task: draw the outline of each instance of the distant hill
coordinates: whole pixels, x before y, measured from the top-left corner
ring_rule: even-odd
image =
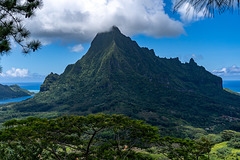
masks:
[[[240,93],[233,91],[227,88],[224,88],[224,90],[230,93],[240,96]]]
[[[61,75],[51,73],[46,78],[38,94],[29,100],[17,104],[13,107],[18,111],[27,112],[58,111],[73,114],[80,114],[84,115],[97,112],[124,114],[137,119],[143,119],[152,124],[164,127],[170,127],[184,124],[211,129],[219,127],[228,127],[221,124],[224,120],[223,115],[240,118],[240,97],[229,93],[223,90],[222,85],[222,79],[205,70],[205,68],[197,65],[193,59],[186,63],[181,63],[178,58],[160,58],[155,55],[154,51],[147,48],[142,48],[134,41],[122,34],[117,27],[113,27],[109,32],[101,33],[97,34],[92,42],[89,50],[81,59],[74,64],[68,65],[65,70]]]
[[[21,88],[17,85],[10,85],[12,86],[2,85],[0,83],[0,99],[4,99],[17,98],[27,96],[33,95],[33,93]]]

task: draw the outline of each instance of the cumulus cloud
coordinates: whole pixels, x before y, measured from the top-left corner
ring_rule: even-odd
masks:
[[[13,48],[17,48],[17,43],[13,40],[15,39],[10,39],[11,45],[12,50]]]
[[[29,75],[28,76],[29,72],[28,69],[24,69],[16,68],[13,67],[13,68],[9,70],[4,73],[1,73],[0,76],[5,77],[28,77]]]
[[[180,15],[180,18],[185,22],[189,22],[196,21],[200,20],[204,18],[204,9],[200,10],[202,11],[197,12],[191,4],[186,2],[186,3],[181,6],[177,11]],[[173,0],[173,4],[177,3],[176,2],[176,0]]]
[[[72,47],[70,47],[71,52],[81,52],[85,49],[84,48],[81,44],[77,44],[79,45],[76,45]]]
[[[10,82],[43,82],[45,77],[47,76],[36,74],[38,73],[30,73],[28,69],[24,69],[16,68],[12,67],[14,68],[10,68],[12,69],[5,71],[7,72],[0,73],[0,79],[1,83]]]
[[[219,76],[229,76],[240,75],[240,67],[239,67],[235,65],[234,65],[230,67],[224,67],[220,69],[214,70],[213,69],[212,73]]]
[[[110,27],[114,25],[118,26],[123,33],[129,36],[137,34],[144,34],[148,36],[159,37],[171,37],[180,35],[184,33],[183,23],[170,18],[165,12],[163,0],[92,0],[44,0],[44,7],[36,13],[36,17],[26,21],[26,26],[31,30],[33,36],[42,39],[46,44],[56,40],[60,40],[63,42],[68,43],[72,41],[80,43],[90,42],[95,35],[99,32],[107,31]]]

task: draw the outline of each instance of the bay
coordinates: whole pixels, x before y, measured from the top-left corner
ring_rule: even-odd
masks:
[[[42,83],[43,82],[31,82],[27,83],[3,83],[3,85],[12,85],[16,84],[20,86],[21,88],[26,89],[32,92],[37,93],[40,91],[40,87]],[[240,93],[240,80],[236,80],[234,81],[223,81],[223,88],[227,88],[239,93]],[[19,102],[27,99],[32,97],[34,96],[27,96],[25,97],[9,99],[6,99],[0,100],[0,104],[8,103],[13,102]]]
[[[22,97],[18,98],[8,99],[4,99],[0,100],[0,104],[3,104],[13,102],[19,102],[33,97],[34,95],[30,96]]]
[[[223,81],[223,88],[227,88],[233,91],[240,93],[240,80],[235,80],[233,81]]]
[[[29,90],[31,92],[38,93],[40,91],[40,87],[42,83],[43,82],[30,82],[26,83],[1,83],[4,85],[12,85],[16,84],[22,88],[25,89]],[[13,102],[19,102],[33,97],[34,95],[30,96],[27,96],[18,98],[6,99],[0,99],[0,104],[8,103]]]

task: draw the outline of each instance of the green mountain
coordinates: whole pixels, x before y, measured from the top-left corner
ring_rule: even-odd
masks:
[[[205,70],[205,68],[196,64],[192,58],[189,63],[181,63],[178,58],[169,59],[157,57],[152,49],[138,47],[137,43],[121,33],[117,27],[114,27],[108,32],[97,34],[92,42],[89,50],[81,59],[74,64],[68,65],[65,70],[61,75],[51,73],[46,78],[38,94],[31,99],[17,104],[13,107],[20,112],[34,112],[57,111],[67,113],[84,115],[97,112],[124,114],[139,119],[143,119],[154,125],[168,127],[186,124],[198,127],[204,127],[213,128],[217,126],[221,127],[224,120],[222,116],[227,116],[239,118],[240,104],[240,97],[224,91],[222,87],[222,79]]]
[[[2,85],[0,83],[0,99],[4,99],[17,98],[27,96],[33,95],[33,93],[21,88],[17,85],[10,85],[12,86]]]

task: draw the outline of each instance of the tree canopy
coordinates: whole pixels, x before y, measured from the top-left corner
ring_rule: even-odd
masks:
[[[170,137],[160,138],[158,132],[158,128],[151,126],[140,120],[133,120],[128,117],[118,115],[96,114],[98,115],[76,116],[64,116],[54,119],[48,119],[29,117],[31,118],[20,120],[11,120],[4,123],[5,128],[0,131],[0,159],[30,160],[31,159],[56,159],[60,160],[67,159],[84,159],[88,160],[93,159],[112,159],[121,160],[128,159],[149,160],[154,159],[150,156],[144,154],[138,150],[148,149],[155,146],[159,148],[156,151],[171,159],[207,159],[207,154],[211,151],[211,146],[208,141],[202,141],[184,140]]]
[[[0,53],[1,55],[5,54],[11,50],[11,41],[15,42],[22,47],[23,51],[23,53],[28,53],[31,51],[35,51],[39,49],[41,45],[40,41],[36,40],[29,40],[30,33],[28,29],[24,26],[23,21],[24,18],[29,18],[33,16],[36,9],[42,6],[42,0],[0,0],[0,10],[1,8],[0,15]]]
[[[232,11],[236,8],[239,8],[240,2],[239,0],[176,0],[174,8],[174,10],[177,10],[181,7],[185,5],[186,5],[189,7],[193,7],[196,12],[205,12],[203,13],[207,16],[214,16],[215,13],[217,13],[221,14],[226,11]]]
[[[158,138],[157,128],[147,125],[143,121],[135,120],[131,120],[130,118],[119,115],[113,115],[97,114],[99,115],[77,116],[64,116],[54,119],[29,118],[24,120],[10,120],[3,125],[7,128],[0,133],[0,139],[2,146],[0,146],[0,158],[10,157],[13,159],[39,159],[40,156],[44,159],[75,159],[78,157],[84,157],[84,159],[114,159],[113,157],[119,159],[123,159],[126,157],[133,157],[138,156],[132,149],[135,147],[144,148],[152,141]]]

